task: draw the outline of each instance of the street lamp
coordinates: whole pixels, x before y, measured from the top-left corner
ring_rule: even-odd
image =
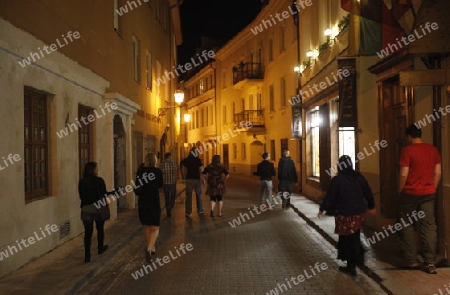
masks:
[[[186,122],[190,122],[191,118],[191,115],[189,113],[185,113],[187,114],[184,114],[184,121]]]
[[[163,108],[159,108],[158,111],[158,116],[160,117],[166,115],[166,111],[173,108],[179,107],[179,106],[184,100],[184,91],[182,90],[175,90],[174,94],[175,102],[179,105],[174,106],[170,106]]]

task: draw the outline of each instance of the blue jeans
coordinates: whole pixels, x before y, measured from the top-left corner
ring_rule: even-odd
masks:
[[[270,205],[273,205],[273,200],[272,193],[273,185],[272,180],[261,180],[260,189],[260,204],[264,204],[266,199],[267,200]],[[267,196],[266,198],[264,197]]]
[[[171,210],[174,206],[176,195],[176,184],[164,184],[163,187],[164,192],[165,204],[166,212],[167,216],[171,216]]]
[[[200,179],[186,179],[186,195],[185,206],[186,214],[191,214],[192,212],[192,193],[194,189],[196,196],[197,211],[199,212],[203,212],[204,211],[202,199],[201,183]]]

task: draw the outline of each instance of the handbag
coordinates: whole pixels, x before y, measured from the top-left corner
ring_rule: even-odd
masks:
[[[109,204],[105,198],[105,205],[101,204],[100,203],[100,208],[97,209],[99,214],[101,218],[101,220],[103,220],[105,221],[110,219],[110,211]],[[99,197],[99,200],[101,200],[102,196],[98,186],[98,181],[97,183],[97,189]]]

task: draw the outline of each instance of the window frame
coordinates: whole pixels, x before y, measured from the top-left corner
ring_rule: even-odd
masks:
[[[50,147],[49,140],[49,128],[50,118],[48,110],[48,97],[47,95],[29,87],[25,87],[24,90],[24,183],[25,203],[30,203],[48,197],[50,188],[49,169],[50,164],[49,151]],[[36,128],[40,128],[43,133],[43,139],[36,140],[33,136],[33,130]],[[43,186],[40,184],[39,188],[35,188],[35,177],[44,177],[43,182]],[[35,128],[35,116],[38,116],[43,115],[43,125],[39,124]],[[38,162],[40,173],[35,173],[36,162]],[[30,190],[27,192],[27,178],[29,181]],[[41,112],[39,112],[39,104],[43,104],[43,108]],[[35,148],[41,149],[35,155]],[[42,164],[44,165],[44,169],[42,169]],[[38,99],[38,103],[34,101]],[[26,152],[28,148],[29,153]]]

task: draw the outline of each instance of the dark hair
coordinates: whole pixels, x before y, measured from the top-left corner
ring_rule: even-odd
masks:
[[[85,165],[83,175],[83,179],[86,179],[91,178],[96,176],[95,172],[94,171],[97,166],[97,163],[95,162],[87,162]]]
[[[411,124],[406,128],[406,132],[405,133],[413,138],[421,138],[422,134],[421,129],[416,126],[415,124]]]
[[[341,174],[346,174],[354,171],[353,166],[353,164],[351,159],[348,155],[344,155],[340,157],[338,161],[338,173]]]
[[[269,154],[266,152],[262,154],[262,157],[264,160],[268,158]]]
[[[165,155],[165,159],[168,159],[171,155],[170,151],[169,153],[168,151]]]
[[[215,164],[219,164],[220,162],[220,155],[213,155],[212,159],[212,163]]]

